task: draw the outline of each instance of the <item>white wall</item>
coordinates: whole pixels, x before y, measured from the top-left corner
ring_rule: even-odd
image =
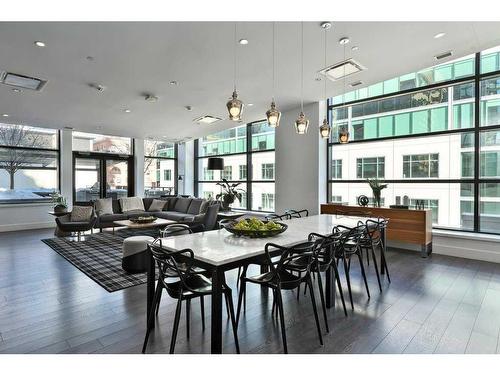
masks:
[[[189,141],[182,144],[183,149],[182,156],[180,151],[181,147],[179,147],[179,153],[178,162],[179,174],[183,174],[182,186],[179,186],[181,190],[180,191],[181,194],[190,195],[194,195],[194,141]]]
[[[308,209],[311,214],[319,214],[319,204],[326,201],[326,194],[325,190],[326,184],[326,141],[319,137],[319,124],[323,121],[324,103],[313,103],[304,107],[304,111],[310,122],[307,134],[299,135],[295,133],[294,123],[300,111],[299,108],[282,113],[280,125],[276,130],[275,146],[276,150],[276,212],[281,213],[288,209]]]
[[[135,196],[142,197],[144,196],[144,140],[135,138],[134,141],[134,160],[135,180],[134,182]]]

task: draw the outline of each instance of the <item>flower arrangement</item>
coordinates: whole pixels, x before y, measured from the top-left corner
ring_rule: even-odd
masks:
[[[56,212],[64,212],[66,211],[68,206],[66,198],[58,192],[55,192],[50,195],[52,200],[51,201],[53,205],[55,213]]]
[[[221,203],[222,210],[226,211],[230,210],[230,205],[237,199],[241,203],[243,189],[239,188],[240,183],[229,184],[225,178],[222,183],[216,183],[222,188],[220,193],[216,195],[216,200],[219,200]]]
[[[368,184],[369,184],[373,194],[374,203],[374,207],[381,207],[381,191],[387,187],[389,185],[383,183],[379,180],[375,178],[376,179],[367,179]]]

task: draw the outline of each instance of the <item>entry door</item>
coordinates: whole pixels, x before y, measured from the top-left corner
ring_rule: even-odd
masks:
[[[109,198],[118,199],[124,197],[130,196],[132,192],[129,188],[131,182],[133,163],[131,158],[123,159],[119,159],[106,156],[93,156],[75,154],[74,161],[74,201],[79,202],[83,202],[94,201],[100,198]]]

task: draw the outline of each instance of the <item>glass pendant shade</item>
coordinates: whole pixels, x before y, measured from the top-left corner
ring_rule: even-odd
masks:
[[[348,129],[344,127],[339,129],[339,143],[343,143],[344,144],[349,142],[349,132],[346,130]]]
[[[320,134],[323,139],[327,139],[330,137],[331,129],[326,118],[323,120],[323,124],[320,127]]]
[[[299,116],[295,122],[295,125],[296,133],[301,135],[306,134],[308,129],[309,123],[309,121],[305,116],[303,112],[300,112]]]
[[[270,109],[266,112],[267,122],[269,127],[275,128],[279,126],[279,122],[281,117],[281,112],[276,109],[276,105],[273,99]]]
[[[240,121],[243,107],[243,102],[238,99],[237,96],[237,92],[238,91],[234,90],[232,96],[232,98],[228,101],[226,105],[229,113],[229,119],[233,121]]]

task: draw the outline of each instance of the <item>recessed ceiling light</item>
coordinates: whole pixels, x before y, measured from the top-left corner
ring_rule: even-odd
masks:
[[[211,124],[213,123],[221,120],[221,118],[213,117],[215,116],[206,115],[201,117],[200,117],[193,120],[195,122],[203,124]]]
[[[354,46],[350,49],[353,51],[356,51],[360,48],[358,46]]]
[[[340,45],[344,45],[349,43],[350,42],[349,38],[345,37],[344,37],[340,39],[339,42]]]
[[[434,36],[435,39],[437,39],[441,38],[446,35],[444,32],[439,32],[441,33],[438,33],[435,35]]]
[[[240,39],[239,42],[240,45],[246,45],[250,42],[246,39]]]
[[[46,45],[44,42],[40,41],[36,41],[34,42],[35,46],[40,47],[45,47]]]
[[[0,78],[0,82],[15,88],[21,89],[21,88],[39,91],[43,88],[47,81],[42,80],[34,77],[25,76],[13,73],[6,73],[2,74]]]
[[[124,109],[124,112],[127,113],[131,113],[131,110],[129,109]]]
[[[94,61],[94,57],[92,56],[87,56],[86,59],[88,61]]]
[[[322,28],[327,30],[331,28],[332,26],[333,25],[329,22],[322,22],[320,25]]]
[[[146,95],[145,98],[146,101],[150,102],[154,102],[158,101],[158,97],[153,95]]]
[[[21,91],[21,90],[17,88],[13,88],[12,91],[18,93],[22,92]]]
[[[188,105],[188,106],[183,107],[188,111],[192,111],[192,106]]]
[[[251,103],[248,103],[247,106],[249,107],[251,107],[255,104]]]
[[[324,75],[330,79],[334,81],[338,80],[344,77],[346,77],[364,70],[366,70],[366,68],[358,62],[352,59],[346,60],[327,67],[318,72]]]
[[[9,115],[4,113],[3,115],[2,113],[2,117],[9,117]]]
[[[168,83],[171,85],[176,85],[179,83],[177,81],[173,80]]]

